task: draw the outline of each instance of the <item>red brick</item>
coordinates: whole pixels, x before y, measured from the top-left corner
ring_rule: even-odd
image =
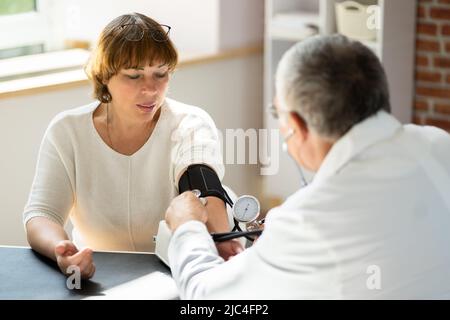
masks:
[[[441,34],[444,35],[450,35],[450,25],[442,25],[441,30]]]
[[[429,64],[429,62],[428,57],[424,56],[421,56],[417,55],[416,58],[416,65],[419,66],[428,66]]]
[[[450,119],[448,120],[436,119],[430,118],[426,118],[425,120],[425,124],[428,125],[435,126],[443,129],[447,131],[450,131]]]
[[[440,82],[441,80],[441,74],[436,72],[417,71],[416,74],[416,80],[420,81],[431,82]]]
[[[446,81],[448,83],[450,83],[450,75],[448,75]]]
[[[431,0],[419,0],[419,3],[430,3],[433,1]]]
[[[433,35],[437,35],[437,26],[436,24],[428,23],[418,23],[417,26],[417,33],[420,34]]]
[[[422,116],[415,115],[413,118],[413,121],[411,121],[415,124],[422,125],[424,124],[424,120]]]
[[[450,42],[446,43],[446,46],[445,46],[447,53],[450,53]]]
[[[437,19],[449,20],[450,18],[450,9],[440,7],[430,8],[430,17]]]
[[[437,88],[421,87],[417,87],[416,89],[416,93],[421,96],[432,97],[448,99],[450,99],[450,87],[446,88]]]
[[[434,65],[435,67],[446,68],[450,68],[450,58],[439,57],[435,57],[434,60]]]
[[[434,108],[434,111],[438,113],[449,115],[450,113],[450,104],[436,104]]]
[[[421,100],[423,101],[416,100],[415,102],[415,106],[414,108],[415,110],[426,111],[428,110],[428,105],[427,101]]]
[[[439,0],[439,4],[450,4],[450,0]]]
[[[426,16],[427,11],[425,7],[423,6],[418,6],[417,13],[417,17],[420,18],[425,18]]]
[[[439,42],[435,41],[423,40],[416,40],[416,50],[420,51],[424,51],[439,52],[440,50]]]

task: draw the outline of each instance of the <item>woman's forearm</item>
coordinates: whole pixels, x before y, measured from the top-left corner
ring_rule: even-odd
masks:
[[[206,207],[208,215],[208,219],[206,225],[210,233],[211,232],[215,232],[219,233],[224,232],[229,232],[231,228],[228,221],[228,216],[225,204],[221,199],[214,197],[207,197],[207,202]],[[224,260],[228,260],[230,257],[234,256],[243,250],[242,245],[238,241],[234,240],[228,240],[230,241],[219,242],[215,243],[219,254]]]
[[[206,225],[210,232],[226,232],[230,231],[230,228],[228,220],[228,216],[224,202],[220,199],[216,197],[207,197],[207,202],[206,207],[208,214],[208,219]]]
[[[34,217],[27,222],[26,226],[27,238],[28,242],[33,249],[38,252],[48,257],[53,260],[56,260],[54,249],[57,243],[63,240],[69,240],[69,238],[63,227],[56,223],[44,217]]]

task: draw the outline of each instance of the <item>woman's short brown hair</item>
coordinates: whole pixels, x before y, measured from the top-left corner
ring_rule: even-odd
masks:
[[[142,66],[147,63],[151,64],[156,62],[164,64],[169,67],[169,71],[173,71],[177,65],[178,57],[177,51],[169,37],[163,41],[157,41],[151,36],[151,32],[156,31],[163,34],[166,32],[159,23],[144,15],[137,13],[133,13],[120,16],[111,21],[103,30],[100,35],[96,46],[88,62],[85,67],[85,71],[89,79],[92,81],[94,89],[93,96],[101,102],[107,102],[111,101],[111,96],[105,84],[105,82],[118,73],[120,69],[132,68]],[[130,32],[134,32],[132,28],[123,27],[130,25],[138,25],[145,31],[142,39],[135,41],[130,41]]]

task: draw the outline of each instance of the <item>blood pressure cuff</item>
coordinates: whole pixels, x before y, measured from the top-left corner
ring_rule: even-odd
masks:
[[[207,166],[202,164],[195,164],[189,166],[180,178],[178,185],[180,194],[186,191],[197,189],[201,191],[201,197],[213,196],[219,198],[223,200],[225,204],[228,203],[232,208],[233,204],[231,199],[224,188],[223,188],[219,178],[214,170]]]

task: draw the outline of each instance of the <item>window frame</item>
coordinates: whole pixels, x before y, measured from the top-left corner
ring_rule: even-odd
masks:
[[[58,40],[54,36],[55,30],[52,30],[51,25],[53,24],[51,15],[52,9],[55,5],[54,0],[36,0],[36,11],[0,16],[0,39],[2,39],[0,45],[0,50],[5,49],[11,49],[21,47],[37,45],[44,45],[44,51],[46,51],[54,49]]]

